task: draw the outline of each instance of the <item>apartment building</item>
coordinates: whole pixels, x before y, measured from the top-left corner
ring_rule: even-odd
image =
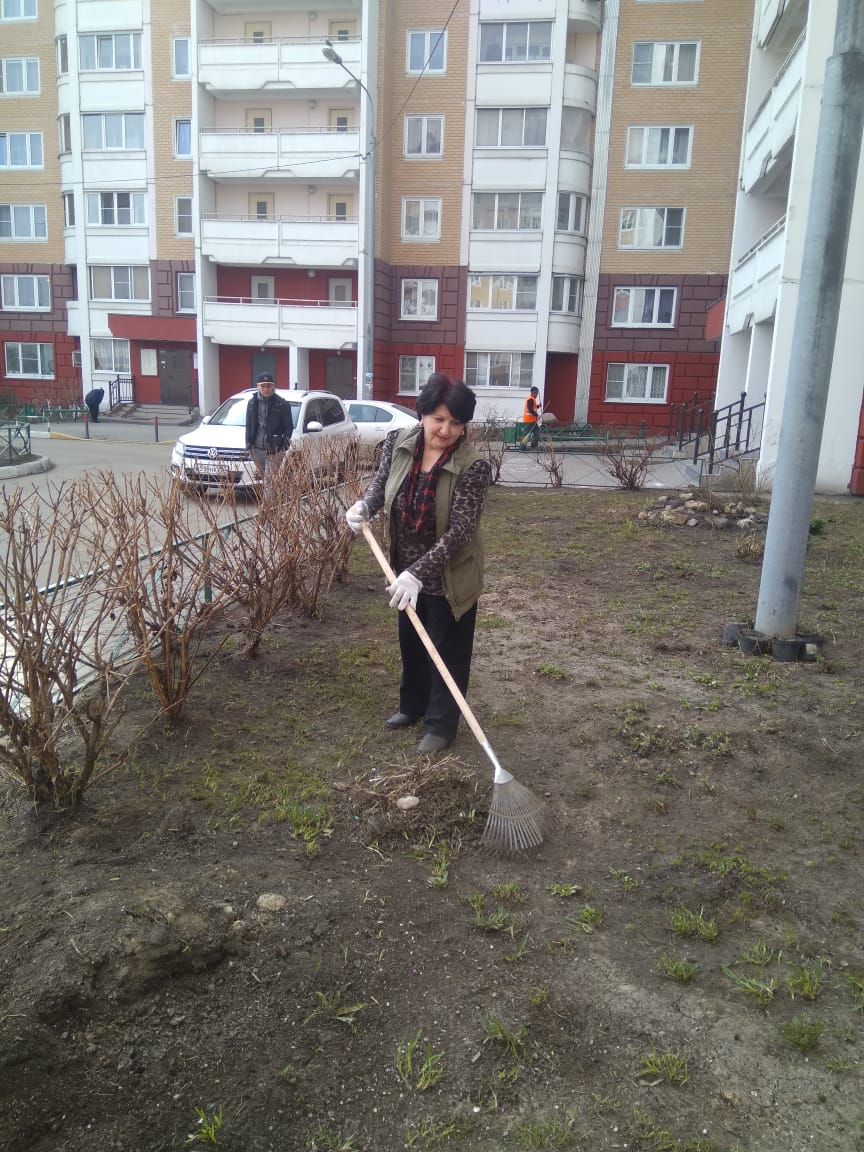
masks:
[[[5,355],[5,386],[54,394],[112,381],[139,402],[196,403],[206,411],[268,369],[281,387],[324,387],[346,396],[411,399],[436,368],[462,377],[479,392],[479,415],[515,418],[532,384],[558,419],[664,426],[676,400],[714,393],[719,343],[705,337],[705,313],[726,289],[753,0],[329,0],[311,8],[306,0],[198,0],[174,10],[163,0],[62,0],[40,15],[37,0],[0,0],[4,31],[21,38],[13,60],[24,78],[37,39],[40,89],[0,96],[0,133],[38,122],[43,146],[15,137],[15,156],[36,155],[40,168],[2,170],[0,251],[13,278],[3,300],[2,323],[27,350]],[[42,212],[15,214],[23,235],[6,236],[2,212],[33,201],[37,176]],[[38,376],[9,374],[23,357]],[[51,364],[29,348],[50,343]]]
[[[743,391],[747,406],[758,409],[764,404],[758,460],[759,474],[770,483],[776,460],[796,316],[826,60],[832,54],[837,11],[837,0],[760,0],[753,24],[728,294],[724,306],[723,337],[716,402],[718,408],[736,402]],[[864,410],[862,406],[864,341],[864,153],[859,171],[816,485],[818,491],[864,495]]]

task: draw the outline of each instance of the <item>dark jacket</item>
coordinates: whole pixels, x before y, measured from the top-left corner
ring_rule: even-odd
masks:
[[[85,403],[89,406],[96,406],[100,405],[104,397],[104,390],[100,388],[93,388],[85,395]]]
[[[267,451],[271,453],[286,450],[293,433],[293,423],[290,404],[274,391],[268,402],[266,438]],[[257,389],[248,403],[246,413],[246,432],[245,437],[247,451],[254,445],[258,419],[258,408],[259,394]]]

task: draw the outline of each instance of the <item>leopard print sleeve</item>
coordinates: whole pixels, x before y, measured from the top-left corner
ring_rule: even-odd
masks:
[[[471,540],[477,529],[491,480],[491,468],[487,460],[474,461],[461,475],[454,489],[450,512],[448,529],[427,552],[411,565],[410,572],[427,587],[438,585],[445,565]]]

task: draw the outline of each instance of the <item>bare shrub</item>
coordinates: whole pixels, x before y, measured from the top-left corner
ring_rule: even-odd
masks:
[[[148,478],[142,474],[117,478],[111,473],[103,473],[83,485],[88,514],[105,538],[111,540],[116,554],[116,598],[121,605],[134,652],[146,669],[165,716],[174,721],[183,715],[192,686],[220,650],[224,639],[202,658],[202,644],[211,625],[230,600],[229,592],[211,587],[211,572],[221,543],[218,535],[201,529],[208,527],[196,501],[188,501],[178,480],[165,474]],[[220,493],[210,507],[218,509],[227,503]]]
[[[114,578],[117,555],[116,540],[92,530],[79,484],[52,489],[44,500],[35,494],[25,498],[20,489],[0,493],[0,528],[6,543],[0,569],[3,605],[0,619],[3,671],[0,698],[0,765],[35,803],[51,802],[60,807],[76,803],[88,786],[120,762],[102,760],[110,735],[122,717],[121,691],[136,668],[122,642],[124,628],[116,610]]]
[[[470,425],[473,442],[476,449],[489,463],[491,470],[491,480],[493,484],[500,481],[501,472],[506,446],[504,438],[505,419],[493,410],[489,410],[483,423],[478,423]]]
[[[285,455],[279,466],[271,469],[266,490],[252,514],[229,493],[217,516],[209,505],[203,509],[212,531],[221,533],[222,544],[212,557],[211,575],[214,587],[220,587],[241,607],[245,657],[255,656],[267,627],[280,612],[302,612],[312,617],[318,613],[321,595],[330,587],[334,578],[343,578],[354,539],[344,520],[344,508],[359,498],[362,485],[356,453],[332,441],[324,440],[313,445],[301,442]]]
[[[564,462],[555,449],[554,443],[550,439],[542,449],[538,450],[537,462],[549,478],[549,486],[558,489],[563,488],[564,472]]]
[[[623,490],[640,490],[644,484],[652,457],[661,445],[658,441],[647,439],[636,435],[633,430],[625,428],[610,432],[609,439],[598,446],[597,453],[605,465],[609,473]]]

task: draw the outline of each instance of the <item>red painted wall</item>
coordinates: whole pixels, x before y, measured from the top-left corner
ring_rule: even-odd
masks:
[[[373,386],[374,398],[382,400],[397,400],[399,392],[399,358],[404,355],[435,356],[436,371],[445,372],[455,379],[463,379],[465,358],[463,345],[422,344],[406,344],[376,345],[376,354],[375,361],[376,373]]]
[[[542,395],[543,410],[553,414],[563,423],[573,422],[575,414],[576,383],[578,360],[577,354],[549,353],[547,357],[545,379]]]
[[[249,298],[251,291],[251,280],[252,276],[273,275],[275,282],[275,295],[277,299],[296,300],[325,301],[329,299],[329,279],[350,279],[352,283],[352,299],[357,300],[356,272],[349,270],[337,273],[317,271],[313,277],[309,277],[306,269],[282,268],[241,268],[221,265],[217,271],[217,296]]]
[[[864,399],[863,397],[859,423],[855,457],[849,489],[851,495],[864,496]]]
[[[2,342],[53,342],[54,364],[54,379],[10,377],[5,376],[6,353],[0,345],[0,391],[3,395],[13,397],[25,404],[29,403],[38,408],[48,401],[63,405],[82,400],[83,394],[80,369],[72,365],[72,353],[79,347],[77,338],[61,334],[48,337],[29,328],[21,331],[7,331],[3,333]]]
[[[637,426],[644,423],[648,428],[664,431],[668,428],[670,417],[670,405],[692,401],[695,392],[701,397],[712,397],[715,391],[719,357],[716,353],[685,353],[637,354],[609,351],[601,353],[595,352],[592,363],[588,418],[589,422],[609,426]],[[666,403],[662,404],[649,404],[606,402],[604,398],[607,368],[608,363],[661,363],[670,365]]]

